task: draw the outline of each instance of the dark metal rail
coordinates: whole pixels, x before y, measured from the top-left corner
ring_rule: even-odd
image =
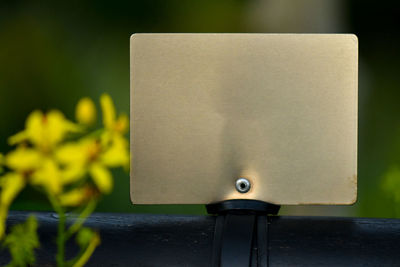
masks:
[[[304,217],[272,216],[267,218],[268,228],[266,254],[268,258],[269,266],[400,266],[400,220],[390,219],[341,218],[335,217]],[[98,213],[91,216],[85,225],[98,229],[101,235],[102,242],[93,255],[87,266],[210,266],[213,249],[214,228],[216,223],[216,216],[151,215]],[[37,252],[37,260],[38,266],[54,266],[55,242],[57,219],[52,213],[35,213],[40,221],[39,231],[41,247]],[[8,221],[8,226],[24,221],[29,214],[25,212],[11,212]],[[72,241],[67,247],[67,256],[72,257],[78,251]],[[7,251],[0,250],[0,265],[6,264],[9,260]],[[253,261],[252,265],[257,267],[257,262]],[[253,247],[254,252],[260,248]]]

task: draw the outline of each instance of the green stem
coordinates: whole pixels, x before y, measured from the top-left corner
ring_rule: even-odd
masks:
[[[84,266],[89,259],[93,253],[95,249],[100,243],[100,239],[98,234],[96,232],[92,238],[88,246],[87,247],[73,265],[73,267],[80,267]]]
[[[65,255],[65,232],[66,216],[64,211],[61,206],[55,198],[54,196],[50,195],[49,194],[49,199],[54,209],[57,213],[59,217],[58,225],[57,244],[57,253],[56,258],[57,266],[60,267],[64,267],[65,263],[64,261]]]
[[[59,213],[58,235],[57,238],[57,248],[58,248],[56,257],[57,263],[57,264],[59,267],[63,267],[64,266],[65,246],[65,225],[66,217],[64,213]]]
[[[91,200],[87,205],[84,210],[80,213],[78,217],[75,221],[73,225],[68,229],[66,233],[65,238],[67,240],[74,234],[79,231],[79,230],[82,226],[86,220],[94,210],[97,204],[97,201],[95,200]]]

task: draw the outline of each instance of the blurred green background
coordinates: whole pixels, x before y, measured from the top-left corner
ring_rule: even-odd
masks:
[[[97,100],[102,92],[107,92],[114,98],[118,110],[129,112],[129,37],[134,32],[204,32],[355,33],[359,38],[359,173],[359,195],[357,204],[350,207],[304,206],[284,207],[281,214],[304,215],[328,215],[374,217],[400,217],[393,199],[381,189],[382,178],[387,170],[400,161],[400,88],[399,59],[400,31],[398,27],[400,18],[400,1],[377,2],[373,1],[302,0],[297,1],[283,0],[245,0],[139,1],[107,1],[103,0],[57,1],[35,1],[1,0],[0,8],[0,151],[5,152],[9,150],[6,141],[7,137],[22,129],[27,115],[35,108],[45,109],[57,108],[63,111],[69,118],[73,118],[75,102],[83,96],[89,96]],[[115,171],[115,191],[103,199],[97,211],[118,212],[192,213],[205,213],[201,205],[177,206],[132,206],[129,199],[129,175],[123,171]],[[45,210],[49,208],[44,199],[32,190],[26,190],[12,207],[21,210]]]

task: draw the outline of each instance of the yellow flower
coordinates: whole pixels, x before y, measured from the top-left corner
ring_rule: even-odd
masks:
[[[32,171],[38,168],[41,164],[42,156],[37,150],[29,148],[23,147],[18,147],[16,150],[12,151],[6,155],[5,160],[6,165],[11,169],[15,170],[17,172],[27,172]]]
[[[59,194],[62,190],[63,186],[63,180],[62,173],[59,168],[57,164],[53,159],[49,158],[45,158],[42,160],[42,164],[40,168],[32,174],[30,182],[34,185],[42,186],[49,193],[55,195]]]
[[[91,99],[87,97],[85,97],[80,100],[77,105],[76,109],[76,113],[75,115],[78,122],[82,124],[90,125],[90,124],[94,123],[94,122],[96,118],[96,110],[95,105]]]
[[[5,221],[7,217],[9,207],[11,203],[19,192],[24,188],[25,182],[24,178],[21,174],[10,172],[0,178],[0,186],[1,190],[0,197],[0,240],[4,234],[5,228]]]
[[[84,177],[85,173],[86,173],[84,168],[82,167],[83,165],[81,164],[79,165],[69,165],[62,168],[61,173],[62,184],[65,185],[70,184],[79,180]]]
[[[61,170],[57,163],[50,157],[45,156],[35,149],[20,146],[16,150],[12,151],[6,155],[5,160],[6,165],[17,173],[27,177],[27,181],[31,184],[41,186],[46,189],[46,191],[54,195],[58,194],[62,191],[62,187],[71,171],[69,170]]]
[[[106,130],[117,133],[122,134],[126,133],[128,129],[129,125],[129,121],[128,117],[124,114],[120,115],[117,119],[115,109],[113,102],[111,98],[108,94],[103,94],[100,99],[100,102],[103,114],[103,123],[106,129]]]
[[[104,148],[104,152],[101,156],[101,161],[109,167],[116,167],[120,166],[129,167],[130,158],[129,151],[129,143],[123,135],[124,135],[129,128],[129,118],[123,114],[116,118],[116,114],[114,105],[110,96],[106,94],[103,94],[100,99],[103,115],[103,121],[105,128],[105,130],[101,136],[101,143]]]
[[[97,140],[93,138],[86,138],[77,142],[65,144],[56,150],[56,157],[59,162],[64,165],[66,170],[71,169],[77,170],[76,171],[77,176],[71,178],[71,182],[83,176],[82,174],[89,173],[97,187],[102,193],[109,193],[111,190],[113,185],[112,176],[104,162],[102,162],[102,152],[103,154],[101,143]]]
[[[38,110],[31,113],[28,117],[26,123],[26,129],[23,131],[9,138],[9,143],[12,145],[26,141],[29,141],[33,144],[41,149],[42,151],[47,152],[56,145],[63,140],[67,133],[72,132],[77,132],[81,129],[75,124],[67,120],[61,112],[56,110],[53,110],[45,114]]]
[[[59,196],[59,200],[62,206],[78,206],[80,205],[87,200],[90,190],[89,188],[85,187],[79,187],[81,188],[76,188],[69,191],[65,193],[63,193]]]
[[[123,136],[119,135],[115,135],[112,139],[107,149],[101,154],[100,159],[102,163],[109,167],[118,167],[122,166],[124,167],[129,166],[130,159],[129,150],[129,144],[128,142]]]
[[[100,147],[98,142],[93,138],[85,138],[76,142],[72,142],[62,145],[57,149],[55,154],[57,159],[63,164],[86,165],[91,160],[93,160],[100,151]]]
[[[98,163],[94,163],[93,165],[92,163],[89,169],[89,172],[98,189],[102,192],[107,194],[108,192],[109,194],[112,189],[113,185],[112,175],[110,171],[104,166],[103,165]]]

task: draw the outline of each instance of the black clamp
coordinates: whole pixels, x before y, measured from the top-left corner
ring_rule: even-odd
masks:
[[[235,199],[206,205],[207,213],[218,215],[216,219],[211,267],[242,267],[251,266],[268,267],[268,219],[267,215],[277,215],[281,206],[255,200]]]

